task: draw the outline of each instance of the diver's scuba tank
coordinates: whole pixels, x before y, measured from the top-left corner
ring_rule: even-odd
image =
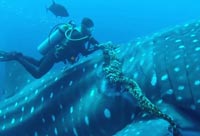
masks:
[[[84,36],[80,38],[76,39],[72,39],[71,36],[71,35],[74,29],[75,30],[76,30],[80,32],[80,29],[78,29],[73,21],[68,22],[70,23],[64,24],[59,24],[54,27],[53,28],[49,35],[47,39],[46,39],[39,45],[37,49],[38,49],[39,52],[43,55],[44,55],[50,50],[57,45],[62,41],[65,39],[68,41],[76,41],[83,40],[89,37],[90,36]]]
[[[65,38],[65,33],[68,29],[72,29],[74,27],[73,25],[68,23],[69,24],[60,24],[55,26],[52,30],[49,35],[37,48],[39,52],[43,55],[45,55],[50,49],[54,47],[61,41]]]

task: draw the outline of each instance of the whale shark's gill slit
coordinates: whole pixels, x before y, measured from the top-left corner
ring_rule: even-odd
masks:
[[[139,69],[141,72],[143,76],[144,74],[144,79],[148,81],[150,81],[147,77],[147,76],[143,69],[141,65],[140,64]]]
[[[187,68],[186,57],[188,57],[189,56],[186,51],[184,47],[183,50],[183,58],[184,68],[186,73],[186,77],[188,78],[186,78],[189,88],[189,92],[191,96],[192,102],[192,104],[196,105],[194,104],[196,104],[194,95],[192,89],[190,79],[189,72]]]
[[[175,90],[173,85],[171,77],[169,73],[169,71],[167,65],[167,57],[165,53],[164,62],[166,66],[166,69],[165,70],[168,76],[169,85],[172,90],[174,91]],[[171,94],[173,98],[171,99],[175,99],[176,95],[175,97],[175,92],[174,92]]]

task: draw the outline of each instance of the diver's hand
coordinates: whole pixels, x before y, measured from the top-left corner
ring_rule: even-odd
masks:
[[[95,45],[97,47],[100,49],[103,49],[108,46],[112,45],[114,44],[110,41],[108,41],[108,42]]]

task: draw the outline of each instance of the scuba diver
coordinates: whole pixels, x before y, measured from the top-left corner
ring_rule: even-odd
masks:
[[[90,54],[99,49],[98,44],[100,43],[92,37],[92,32],[94,29],[94,25],[93,21],[89,18],[86,17],[82,19],[81,24],[78,28],[73,22],[69,22],[68,24],[64,24],[57,26],[55,31],[53,31],[47,39],[38,46],[38,48],[39,52],[44,56],[39,60],[37,60],[33,58],[28,56],[24,56],[22,53],[18,52],[8,52],[0,51],[0,61],[10,61],[14,60],[20,63],[33,77],[38,78],[42,77],[44,75],[52,68],[55,63],[60,62],[62,61],[66,63],[66,61],[71,64],[77,62],[79,54],[86,56]]]

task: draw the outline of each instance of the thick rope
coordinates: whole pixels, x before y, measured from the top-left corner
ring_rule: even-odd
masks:
[[[173,119],[168,115],[164,113],[155,105],[144,95],[141,89],[137,83],[134,80],[127,77],[122,73],[122,64],[116,55],[116,47],[110,42],[107,43],[99,45],[103,52],[105,62],[103,66],[103,70],[107,79],[109,83],[114,84],[119,84],[124,86],[128,91],[137,101],[140,108],[145,111],[155,116],[163,119],[169,122],[171,128],[172,128],[174,135],[178,136],[178,131],[177,126]]]

